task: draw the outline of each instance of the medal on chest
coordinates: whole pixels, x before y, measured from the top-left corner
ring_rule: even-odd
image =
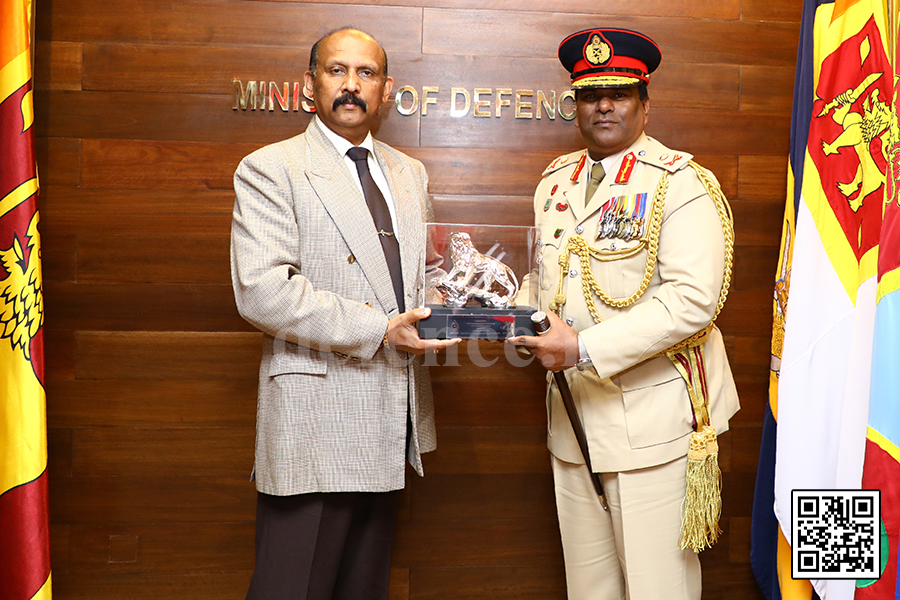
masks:
[[[597,238],[614,239],[620,239],[626,241],[641,239],[646,231],[646,217],[648,201],[648,195],[646,192],[632,195],[624,195],[611,198],[601,207],[598,223]]]

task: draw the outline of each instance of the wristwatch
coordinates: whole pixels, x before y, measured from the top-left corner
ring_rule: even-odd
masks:
[[[579,359],[576,363],[575,366],[578,371],[583,371],[593,366],[592,360],[588,354],[586,347],[580,335],[578,337],[579,355]]]

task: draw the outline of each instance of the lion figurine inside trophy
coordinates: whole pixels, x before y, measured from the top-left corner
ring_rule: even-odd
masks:
[[[519,289],[519,283],[512,268],[491,256],[480,253],[475,247],[469,234],[465,232],[455,232],[450,234],[450,257],[453,264],[452,269],[437,281],[435,286],[442,296],[444,306],[455,308],[465,307],[471,298],[477,301],[484,307],[497,308],[515,308],[515,299]]]
[[[447,270],[432,270],[426,282],[426,305],[432,309],[431,316],[419,322],[419,335],[424,338],[502,339],[521,334],[533,334],[533,326],[529,317],[537,303],[537,288],[540,248],[537,227],[470,225],[428,223],[427,228],[429,249],[444,258],[443,265]],[[517,271],[525,277],[517,276]]]

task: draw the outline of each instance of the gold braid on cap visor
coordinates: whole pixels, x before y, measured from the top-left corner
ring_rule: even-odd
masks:
[[[633,77],[617,75],[597,75],[588,78],[580,79],[572,83],[572,89],[581,89],[587,87],[632,87],[645,81],[638,77]]]

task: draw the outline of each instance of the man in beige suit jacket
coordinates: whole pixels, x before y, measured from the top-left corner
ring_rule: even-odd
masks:
[[[693,409],[686,382],[664,351],[707,328],[716,313],[726,271],[725,230],[730,228],[730,215],[722,216],[685,152],[671,150],[643,133],[650,109],[646,83],[662,57],[656,44],[641,33],[608,28],[579,32],[565,39],[558,50],[561,62],[571,72],[576,96],[576,120],[588,149],[556,158],[546,170],[533,198],[536,222],[542,231],[541,307],[550,312],[551,327],[547,336],[515,338],[510,342],[530,349],[550,371],[564,370],[585,430],[592,469],[600,474],[609,507],[606,511],[596,493],[556,386],[548,389],[549,447],[551,453],[570,600],[696,600],[700,598],[700,563],[694,551],[680,547],[681,513],[685,492],[685,473],[690,437],[704,419],[722,433],[740,406],[719,330],[712,327],[704,344],[708,419]],[[702,169],[711,188],[718,187],[711,175]]]
[[[232,277],[239,314],[264,333],[258,402],[255,477],[258,492],[256,566],[247,599],[386,599],[397,489],[403,489],[406,460],[422,475],[421,453],[435,449],[435,433],[430,383],[419,355],[439,350],[457,341],[419,340],[414,323],[428,314],[427,309],[404,310],[420,306],[424,283],[425,223],[431,213],[423,164],[373,139],[370,130],[392,87],[384,51],[369,35],[346,28],[323,37],[313,48],[303,93],[315,102],[317,116],[303,134],[258,150],[244,159],[235,173],[236,198],[232,231]],[[380,217],[371,205],[380,202]]]

